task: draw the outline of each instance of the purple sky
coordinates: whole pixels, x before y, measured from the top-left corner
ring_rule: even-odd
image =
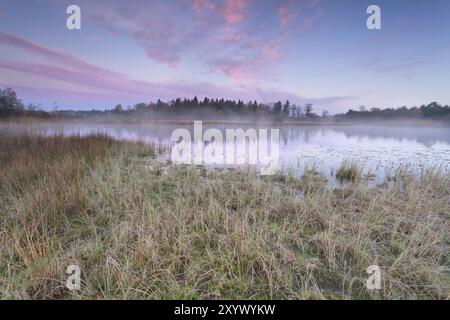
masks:
[[[436,101],[450,105],[450,1],[442,0],[427,1],[303,0],[231,0],[225,1],[203,0],[156,1],[72,0],[47,1],[1,0],[0,7],[0,87],[13,87],[26,102],[41,103],[44,108],[105,109],[119,103],[128,104],[193,96],[250,100],[269,102],[288,99],[295,104],[313,103],[319,111],[326,109],[333,113],[364,105],[368,107],[393,107],[418,105]],[[371,4],[378,4],[382,11],[382,30],[368,30],[366,26],[366,9]],[[66,25],[66,7],[72,3],[81,7],[82,30],[67,30]]]

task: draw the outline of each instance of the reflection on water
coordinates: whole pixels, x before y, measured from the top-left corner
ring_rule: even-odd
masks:
[[[378,180],[382,179],[389,170],[400,165],[408,166],[416,170],[431,166],[438,166],[447,171],[450,170],[450,128],[444,127],[406,127],[366,126],[358,125],[344,126],[326,125],[322,126],[310,125],[280,126],[280,149],[281,163],[284,168],[288,168],[299,174],[307,167],[313,167],[330,178],[334,176],[334,172],[344,160],[356,161],[364,166],[364,171],[375,174]],[[82,135],[97,132],[103,132],[120,139],[141,140],[171,145],[170,138],[173,131],[178,128],[186,128],[193,134],[193,124],[161,124],[145,122],[101,122],[59,121],[57,122],[42,122],[30,124],[8,123],[0,123],[0,130],[18,132],[27,130],[42,131],[48,134],[58,133],[69,134],[78,133]],[[203,123],[203,132],[209,128],[227,129],[248,128],[279,128],[275,126],[259,125],[207,124]]]

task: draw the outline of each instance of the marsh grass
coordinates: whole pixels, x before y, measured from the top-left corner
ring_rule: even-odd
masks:
[[[355,182],[361,179],[362,177],[362,170],[360,166],[356,163],[352,162],[344,161],[343,162],[336,172],[336,177],[340,183],[349,182]]]
[[[316,172],[308,172],[299,179],[289,176],[276,179],[262,178],[252,172],[208,170],[200,168],[159,163],[154,157],[165,150],[152,145],[119,142],[102,135],[84,137],[2,136],[0,142],[1,185],[0,190],[0,294],[2,298],[87,299],[215,299],[219,298],[336,299],[442,299],[449,298],[449,243],[450,175],[431,170],[415,176],[407,171],[399,172],[396,180],[375,188],[370,188],[362,181],[343,185],[335,189],[328,188]],[[82,272],[82,289],[73,293],[65,288],[66,269],[69,264],[78,264]],[[373,263],[383,269],[381,290],[370,292],[365,288],[366,270]]]

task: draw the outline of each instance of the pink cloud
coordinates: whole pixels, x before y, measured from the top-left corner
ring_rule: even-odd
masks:
[[[25,51],[47,58],[51,60],[70,65],[75,68],[83,69],[87,69],[89,70],[92,66],[68,54],[64,53],[60,53],[42,46],[25,40],[16,36],[6,33],[0,31],[0,42],[14,46],[19,48]]]
[[[24,62],[0,59],[0,69],[7,71],[0,73],[0,83],[4,86],[18,87],[30,95],[39,97],[36,92],[45,93],[49,96],[59,99],[58,103],[66,103],[83,102],[93,107],[89,102],[98,104],[123,102],[131,104],[159,99],[169,100],[178,97],[192,97],[196,95],[201,99],[205,96],[219,98],[253,100],[268,102],[287,99],[297,103],[311,102],[317,104],[332,104],[351,99],[351,97],[327,97],[319,99],[308,99],[295,94],[270,89],[247,86],[236,89],[209,83],[161,82],[139,81],[131,79],[126,75],[93,64],[61,51],[49,48],[6,33],[0,33],[0,43],[7,44],[24,51],[37,57],[45,57],[48,63]],[[230,60],[217,64],[227,69],[222,70],[233,76],[240,77],[249,72],[239,60],[234,62]],[[32,86],[19,86],[9,81],[11,73],[19,73],[41,79]],[[48,79],[61,85],[46,85]]]
[[[258,1],[250,0],[183,0],[178,2],[129,0],[126,5],[122,2],[106,0],[91,1],[79,0],[79,5],[86,9],[86,17],[111,33],[132,39],[143,51],[149,59],[175,68],[189,57],[205,67],[201,72],[210,72],[222,74],[236,82],[248,84],[275,79],[277,63],[285,57],[286,47],[290,42],[290,38],[294,33],[304,31],[312,27],[321,16],[314,13],[318,6],[318,0],[297,1],[293,0],[268,0],[262,8]],[[60,55],[52,58],[61,61],[68,58]],[[29,48],[44,54],[41,47]],[[10,42],[19,41],[16,39],[9,39],[4,35],[0,35]],[[75,65],[81,61],[70,60]],[[91,66],[77,66],[90,69]]]
[[[146,55],[153,61],[175,67],[181,59],[181,56],[190,50],[195,44],[192,40],[196,35],[195,33],[199,26],[194,23],[187,25],[186,16],[187,9],[181,1],[175,6],[167,1],[147,1],[131,0],[126,3],[113,1],[99,0],[95,2],[83,0],[79,0],[81,6],[89,8],[87,16],[88,19],[114,34],[128,37],[134,40],[138,46],[142,47]]]
[[[279,18],[280,28],[274,27],[269,15],[261,16],[257,13],[257,1],[255,7],[249,8],[253,1],[243,1],[229,2],[229,15],[220,13],[219,9],[215,8],[216,17],[226,16],[225,25],[226,34],[223,39],[234,44],[234,46],[227,46],[228,55],[214,57],[207,62],[209,69],[214,72],[220,72],[237,81],[245,80],[270,79],[274,77],[274,73],[269,69],[283,58],[284,44],[289,43],[289,39],[294,33],[304,31],[312,27],[321,16],[318,0],[298,1],[290,0],[277,1],[274,9]],[[248,20],[251,27],[247,27],[245,23],[236,25],[232,23],[243,22]],[[208,25],[216,25],[214,21]],[[243,21],[237,18],[243,16]],[[271,32],[264,32],[271,29]],[[253,11],[253,15],[248,13]]]
[[[49,62],[45,63],[14,61],[0,59],[0,69],[5,70],[0,77],[0,82],[4,85],[10,85],[8,71],[36,77],[41,80],[36,83],[36,87],[28,89],[36,91],[42,90],[46,92],[53,92],[60,97],[64,91],[68,95],[64,88],[77,87],[69,92],[71,97],[76,94],[86,95],[90,99],[95,96],[95,101],[100,101],[99,97],[103,96],[108,101],[125,101],[132,103],[154,100],[158,98],[169,100],[178,97],[192,97],[196,95],[200,98],[207,97],[222,97],[232,99],[256,100],[269,102],[278,99],[284,99],[288,97],[293,101],[305,101],[306,98],[293,94],[274,90],[262,89],[255,87],[247,87],[240,89],[234,89],[209,83],[159,82],[141,81],[130,79],[127,75],[104,68],[78,58],[72,55],[31,42],[13,35],[0,32],[0,43],[7,44],[31,54],[36,57],[44,58]],[[241,77],[251,70],[244,69],[242,61],[230,61],[217,64],[225,69],[221,70],[235,77]],[[60,83],[60,86],[44,87],[47,80]]]
[[[228,42],[238,42],[244,39],[247,36],[243,33],[230,31],[231,32],[226,32],[224,36],[223,37],[224,40]]]
[[[79,5],[84,8],[85,18],[116,35],[128,38],[135,42],[152,61],[176,68],[189,60],[200,64],[204,68],[199,72],[209,72],[220,73],[237,82],[245,80],[261,81],[272,80],[276,74],[277,63],[283,59],[294,34],[311,29],[319,18],[313,14],[319,9],[319,0],[266,0],[262,1],[248,0],[202,0],[158,1],[130,0],[126,2],[115,0],[78,0]],[[278,42],[278,45],[268,48],[272,44]],[[262,49],[255,46],[262,45]]]
[[[293,0],[286,0],[281,2],[277,9],[277,12],[280,24],[284,28],[290,25],[294,25],[290,30],[304,31],[309,28],[321,17],[322,13],[321,9],[319,7],[319,0],[307,0],[306,2],[302,2]]]
[[[239,50],[245,53],[240,55],[219,57],[215,60],[210,60],[208,63],[211,71],[224,73],[224,74],[240,83],[255,84],[258,82],[254,79],[273,79],[274,75],[267,64],[274,63],[281,58],[281,43],[283,39],[282,37],[268,41],[247,39],[245,42],[240,44]]]
[[[249,0],[228,0],[214,3],[210,0],[191,0],[191,4],[194,11],[196,12],[197,16],[201,16],[209,12],[214,14],[217,17],[222,19],[227,24],[233,24],[241,22],[245,19],[245,11],[251,1]]]
[[[279,15],[280,24],[283,26],[285,26],[291,22],[297,15],[297,13],[293,11],[292,11],[290,7],[286,5],[287,6],[282,6],[277,9],[278,17]]]
[[[147,2],[139,1],[130,1],[131,5],[124,8],[108,1],[107,11],[103,13],[103,7],[91,8],[91,17],[102,27],[116,34],[121,34],[131,37],[144,51],[149,58],[156,62],[175,67],[187,56],[192,57],[205,66],[205,71],[221,73],[236,81],[261,80],[266,76],[274,73],[270,70],[281,57],[282,48],[279,39],[288,37],[292,32],[288,29],[280,30],[273,28],[274,16],[270,14],[270,6],[274,6],[276,20],[276,9],[278,5],[291,5],[291,1],[286,0],[269,2],[269,6],[264,16],[259,15],[260,5],[257,1],[249,0],[229,0],[225,1],[197,0],[186,0],[177,3],[154,1],[150,6]],[[279,9],[282,14],[294,12],[296,7],[287,9]],[[284,19],[295,19],[292,15]],[[103,2],[99,1],[97,7]]]
[[[225,1],[224,12],[224,18],[226,22],[232,24],[240,22],[244,20],[244,11],[246,7],[247,4],[245,0],[227,0],[229,1]]]

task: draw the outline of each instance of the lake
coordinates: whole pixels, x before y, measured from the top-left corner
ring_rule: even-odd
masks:
[[[217,128],[221,130],[243,128],[280,128],[280,161],[284,170],[290,169],[299,176],[307,168],[313,168],[333,180],[336,170],[344,160],[360,163],[364,167],[364,172],[374,174],[376,183],[380,181],[396,167],[404,166],[416,171],[433,166],[448,172],[450,168],[450,127],[403,126],[397,127],[374,125],[282,125],[277,126],[228,124],[203,124],[203,130]],[[178,128],[187,128],[192,134],[193,124],[156,123],[148,122],[108,122],[59,120],[50,122],[43,121],[27,123],[0,123],[0,131],[14,132],[39,131],[50,135],[56,133],[86,135],[92,133],[102,132],[119,139],[134,140],[139,140],[170,145],[174,143],[170,141],[171,133]]]

